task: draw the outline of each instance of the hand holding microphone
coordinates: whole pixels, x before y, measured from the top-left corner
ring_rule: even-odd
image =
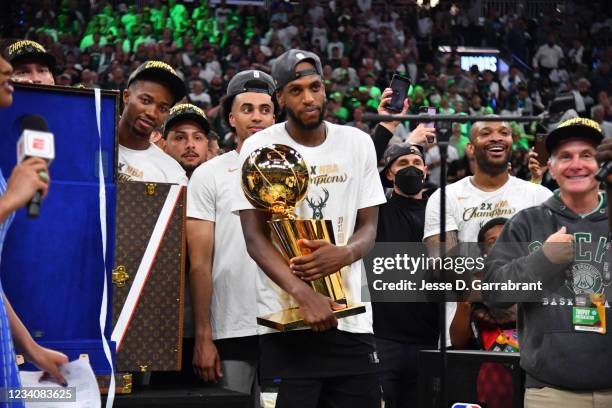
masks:
[[[2,201],[9,211],[12,212],[24,206],[33,198],[36,193],[40,193],[43,198],[46,196],[48,188],[48,180],[44,181],[38,174],[42,172],[47,172],[47,165],[44,160],[36,158],[31,158],[18,165],[14,168],[11,175],[8,180],[6,193],[2,197]]]
[[[27,115],[22,120],[21,125],[22,133],[17,145],[17,160],[18,164],[14,169],[7,183],[7,190],[3,198],[6,204],[12,211],[28,204],[28,216],[36,218],[39,214],[41,201],[47,194],[49,181],[48,164],[54,159],[54,145],[53,134],[49,133],[45,119],[37,115]]]

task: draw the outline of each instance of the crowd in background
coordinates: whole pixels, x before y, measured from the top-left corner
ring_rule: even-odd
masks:
[[[232,147],[234,136],[218,115],[220,100],[230,79],[241,70],[258,69],[269,73],[273,60],[289,48],[312,50],[322,58],[328,100],[326,120],[355,126],[369,133],[374,124],[362,120],[363,112],[376,112],[382,92],[388,86],[393,73],[401,73],[411,79],[409,113],[418,113],[421,106],[435,106],[440,113],[526,115],[540,114],[560,95],[573,96],[574,108],[580,116],[592,118],[601,124],[605,135],[612,136],[611,71],[612,50],[611,39],[612,17],[605,7],[606,2],[571,2],[531,18],[522,7],[501,16],[495,7],[484,9],[480,1],[441,2],[434,7],[413,2],[337,1],[308,0],[301,2],[272,1],[270,7],[247,6],[155,0],[137,2],[62,0],[45,0],[13,4],[4,28],[4,36],[36,40],[57,59],[56,80],[57,85],[77,85],[123,90],[130,72],[147,60],[162,60],[174,67],[187,84],[189,91],[188,100],[205,110],[226,149]],[[462,71],[457,52],[438,52],[440,45],[499,48],[501,58],[508,66],[507,72],[480,71],[477,66]],[[516,140],[513,172],[527,178],[526,155],[537,129],[527,124],[514,126]],[[453,143],[459,159],[463,158],[470,124],[455,126]],[[404,141],[416,123],[402,123],[391,142]]]
[[[247,140],[246,149],[209,160],[218,154],[211,135],[218,134],[220,147],[229,151],[272,123],[274,79],[289,119],[287,127],[276,126],[260,136],[320,141],[311,157],[321,161],[356,152],[336,142],[331,153],[320,146],[329,136],[371,147],[367,135],[348,127],[306,126],[295,113],[309,96],[289,97],[289,83],[322,71],[325,96],[317,80],[310,85],[317,102],[326,106],[325,120],[372,133],[384,185],[390,189],[386,204],[382,191],[366,206],[344,215],[347,208],[378,188],[378,174],[367,160],[349,169],[368,176],[363,192],[343,185],[329,209],[341,222],[361,216],[349,234],[366,243],[370,238],[354,233],[368,224],[372,243],[376,242],[425,242],[430,248],[439,248],[441,219],[447,219],[446,242],[497,242],[538,242],[547,260],[542,268],[526,263],[527,254],[491,253],[505,261],[489,269],[514,277],[518,259],[522,269],[543,273],[574,258],[574,235],[595,233],[592,243],[605,243],[609,231],[603,194],[593,176],[598,168],[594,150],[604,136],[612,137],[611,16],[605,0],[586,3],[537,1],[542,10],[534,14],[516,1],[514,11],[500,13],[497,7],[512,1],[474,0],[435,3],[409,1],[265,1],[266,7],[169,0],[141,0],[137,2],[82,0],[43,0],[11,5],[0,14],[4,19],[2,37],[39,41],[56,60],[53,74],[57,85],[125,90],[123,114],[118,125],[118,171],[129,180],[168,182],[168,176],[188,185],[187,238],[189,245],[192,313],[195,333],[193,352],[183,363],[191,373],[190,359],[200,379],[215,381],[224,352],[207,330],[227,317],[230,303],[241,315],[245,299],[230,299],[213,311],[210,294],[228,291],[253,295],[252,282],[244,278],[255,264],[239,265],[234,258],[225,264],[212,249],[224,248],[214,240],[246,244],[235,253],[257,254],[260,271],[270,277],[277,272],[261,259],[267,246],[254,245],[253,236],[269,246],[268,237],[253,227],[250,211],[224,219],[217,216],[217,204],[230,195],[232,174],[262,137]],[[566,390],[611,387],[601,359],[593,358],[589,367],[565,340],[543,351],[540,347],[550,321],[555,333],[572,333],[563,307],[545,299],[541,310],[518,308],[519,321],[532,322],[517,329],[514,309],[504,321],[483,305],[450,301],[446,305],[446,346],[502,351],[485,345],[473,322],[482,323],[508,351],[516,351],[520,335],[527,394],[550,383]],[[385,403],[416,397],[417,352],[439,344],[438,305],[406,302],[384,305],[374,301],[374,329],[383,377],[363,380],[379,393],[382,384]],[[410,79],[408,113],[419,114],[423,107],[435,107],[438,113],[468,115],[474,123],[453,123],[448,153],[449,160],[446,214],[439,214],[440,147],[430,141],[422,148],[413,135],[429,136],[430,126],[406,121],[377,124],[362,120],[365,112],[387,113],[391,78],[398,73]],[[478,394],[493,407],[506,407],[512,401],[511,378],[505,367],[483,366],[478,375]],[[281,381],[281,395],[303,396],[291,389],[291,375],[304,376],[303,367],[281,351],[308,348],[283,346],[288,336],[274,336],[274,343],[234,334],[226,339],[246,339],[265,359],[267,353],[295,371]],[[461,65],[459,45],[499,50],[499,63],[494,71]],[[301,343],[339,347],[355,333],[363,346],[365,332],[331,331],[334,341],[302,331]],[[545,371],[541,381],[537,367],[524,367],[530,352],[546,367],[554,367],[558,355],[567,355],[571,373],[558,380],[556,368]],[[356,362],[369,353],[371,363],[380,363],[368,347],[349,353],[313,354],[315,378],[328,368],[316,364],[335,354]],[[495,123],[485,126],[473,116],[493,114],[518,117],[549,113],[549,119]],[[609,337],[571,337],[582,349],[603,355],[610,348]],[[554,158],[546,165],[533,158],[534,134],[552,129],[544,148]],[[154,121],[141,114],[151,102],[142,84],[162,84]],[[257,405],[256,364],[248,362],[252,376],[239,391],[250,392]],[[252,69],[270,73],[273,65],[275,73],[262,88],[250,88],[263,73],[239,72]],[[575,277],[592,266],[577,264],[570,288],[576,295],[585,293]],[[546,253],[551,243],[566,243],[568,258]],[[319,205],[306,200],[314,215],[329,199],[329,191],[322,187]],[[259,106],[257,114],[236,115],[239,102]],[[205,110],[208,121],[198,108],[182,104],[169,109],[186,94],[181,79],[187,87],[186,100]],[[222,268],[231,285],[212,278],[213,267]],[[183,109],[184,128],[168,124]],[[227,274],[232,270],[238,273],[244,290],[234,291],[236,275]],[[198,141],[198,148],[187,148],[186,133]],[[216,231],[227,231],[232,227],[232,238],[217,238]],[[560,118],[567,111],[590,120]],[[260,121],[253,127],[230,125],[237,122]],[[272,292],[257,289],[257,302]],[[291,262],[293,274],[308,267]],[[361,210],[380,204],[379,214]],[[567,232],[565,222],[574,229],[579,218],[580,230]],[[380,396],[374,392],[370,396],[378,407]],[[499,284],[499,275],[483,278]],[[342,259],[342,246],[331,246]],[[163,74],[142,73],[158,67]],[[236,99],[251,93],[259,99]],[[530,231],[518,239],[510,233]],[[551,199],[553,186],[561,192]],[[516,214],[510,221],[498,216]],[[496,334],[503,328],[507,337]]]

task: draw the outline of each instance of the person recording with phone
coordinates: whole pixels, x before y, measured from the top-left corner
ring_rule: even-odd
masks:
[[[540,184],[552,191],[557,190],[558,185],[554,179],[553,179],[548,170],[548,155],[538,151],[536,141],[536,148],[531,148],[528,153],[528,168],[531,176],[530,181],[536,184]]]
[[[429,171],[428,181],[438,187],[441,183],[440,176],[441,178],[441,163],[440,150],[433,137],[428,137],[425,146],[425,163],[427,164]],[[447,150],[447,162],[450,163],[460,158],[458,152],[453,143],[449,143]],[[423,106],[419,108],[419,114],[426,115],[436,115],[436,107]],[[423,125],[429,128],[435,129],[435,125],[434,122],[427,122]]]
[[[16,360],[15,349],[22,353],[26,359],[49,374],[62,385],[67,386],[66,380],[59,371],[59,366],[68,363],[68,358],[64,354],[42,347],[35,342],[13,309],[0,284],[0,294],[2,298],[0,305],[0,352],[3,363],[0,372],[0,386],[4,389],[19,389],[20,381]],[[27,205],[38,191],[44,199],[47,193],[50,179],[46,162],[39,158],[29,158],[14,168],[6,181],[0,169],[0,256],[6,235],[14,216],[16,210]],[[13,88],[10,81],[13,71],[11,66],[4,58],[0,57],[0,108],[9,107],[12,103]],[[23,402],[0,402],[0,407],[23,407]]]
[[[378,114],[385,115],[403,115],[407,114],[410,104],[407,94],[410,84],[409,80],[403,78],[403,86],[396,86],[398,74],[391,82],[391,87],[385,89],[382,94],[381,101],[377,110]],[[373,138],[378,162],[382,159],[383,155],[387,148],[391,139],[400,123],[399,119],[398,121],[392,121],[380,122],[373,131]],[[435,129],[424,124],[420,123],[410,134],[406,140],[406,143],[424,145],[428,139],[432,141],[435,137]]]
[[[530,181],[533,183],[542,185],[552,191],[554,191],[560,187],[549,171],[549,163],[550,155],[546,147],[546,139],[548,133],[545,128],[540,128],[541,133],[536,133],[534,146],[529,151],[527,155],[528,164],[528,168],[531,176]],[[559,123],[561,123],[569,119],[578,117],[577,111],[570,109],[561,116]],[[555,128],[556,124],[551,125],[551,130]]]

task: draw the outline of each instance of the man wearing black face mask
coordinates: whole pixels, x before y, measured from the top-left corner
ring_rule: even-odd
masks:
[[[391,408],[417,405],[417,352],[422,349],[436,347],[439,335],[437,327],[438,313],[436,304],[416,303],[399,303],[382,302],[373,304],[373,325],[381,367],[380,378],[386,407]],[[380,173],[383,186],[394,189],[388,202],[380,206],[376,242],[422,242],[427,198],[423,191],[423,183],[427,173],[422,146],[406,144],[397,144],[392,146],[385,152],[384,159],[385,166]]]
[[[380,173],[383,186],[389,188],[393,188],[392,196],[388,202],[380,207],[379,214],[379,222],[377,232],[377,242],[418,242],[422,240],[424,225],[424,213],[427,201],[423,197],[422,189],[427,170],[424,161],[423,149],[420,145],[406,144],[396,144],[389,147],[384,155],[384,167]]]

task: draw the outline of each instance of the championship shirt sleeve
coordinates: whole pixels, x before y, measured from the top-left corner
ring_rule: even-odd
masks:
[[[361,182],[361,192],[358,204],[358,209],[360,209],[375,206],[386,202],[386,198],[384,192],[381,182],[377,166],[376,152],[373,141],[370,136],[362,132],[359,133],[363,133],[364,141],[361,145],[364,153],[360,156],[364,158],[363,175]]]
[[[240,210],[255,209],[255,208],[246,198],[242,190],[241,179],[242,165],[252,151],[257,147],[247,139],[242,146],[239,157],[239,170],[233,173],[235,175],[231,181],[233,185],[232,190],[233,193],[231,211],[237,215]]]
[[[424,235],[423,239],[427,238],[434,235],[438,235],[440,231],[440,190],[438,189],[429,199],[427,203],[425,217]],[[446,232],[451,231],[458,230],[457,224],[452,216],[453,212],[453,202],[449,198],[447,189],[446,212]]]
[[[209,165],[203,164],[194,171],[187,187],[187,217],[192,218],[209,221],[216,222],[216,188],[214,179],[215,175],[213,170],[212,172]]]

